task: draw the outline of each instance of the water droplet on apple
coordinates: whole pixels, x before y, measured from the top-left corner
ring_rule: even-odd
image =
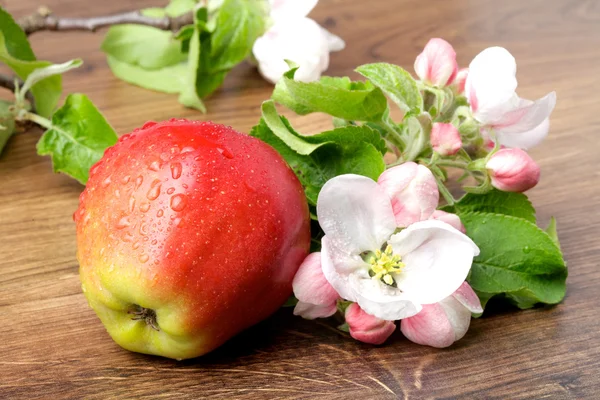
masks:
[[[157,171],[159,171],[161,166],[159,162],[160,161],[154,161],[149,165],[149,169],[156,172]]]
[[[172,187],[167,190],[167,194],[171,195],[172,194],[174,193],[175,189],[176,188]]]
[[[116,227],[118,229],[123,229],[131,225],[130,221],[129,221],[128,217],[123,217],[117,222]]]
[[[170,201],[170,205],[171,209],[177,212],[181,211],[186,207],[187,201],[187,197],[183,194],[177,194],[173,196],[172,196]]]
[[[111,182],[111,178],[110,176],[103,180],[103,182],[101,184],[102,188],[103,186],[104,188],[109,186]]]
[[[143,202],[140,206],[140,211],[144,213],[148,211],[150,208],[150,204],[147,202]]]
[[[149,256],[146,254],[141,254],[139,257],[139,261],[142,263],[146,263],[149,259]]]
[[[225,148],[217,147],[217,150],[225,157],[229,159],[231,159],[233,158],[233,154],[227,149]]]
[[[149,191],[148,192],[146,196],[148,199],[152,201],[158,198],[160,194],[161,186],[161,182],[157,179],[155,180],[154,180]]]
[[[149,121],[145,123],[142,127],[142,129],[145,129],[150,128],[158,124],[156,123],[158,122],[151,121]]]
[[[181,163],[176,162],[178,163],[173,163],[170,165],[171,173],[173,179],[178,179],[181,175],[182,171],[182,167]]]
[[[143,178],[141,175],[136,178],[135,187],[135,189],[139,189],[140,185],[141,186],[143,182]]]
[[[128,211],[130,214],[134,212],[136,201],[135,199],[132,195],[129,200],[128,207]]]
[[[130,177],[131,176],[127,175],[123,177],[121,181],[122,184],[126,184],[130,182]]]
[[[148,233],[148,229],[149,229],[147,224],[144,223],[140,225],[139,233],[144,236],[146,236]]]
[[[181,149],[181,153],[183,154],[187,153],[192,152],[195,150],[193,147],[187,146]]]
[[[164,215],[164,211],[161,209],[160,208],[157,212],[156,216],[158,217],[162,217]]]

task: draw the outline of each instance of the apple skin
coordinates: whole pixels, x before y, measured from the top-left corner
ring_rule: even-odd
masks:
[[[90,177],[74,216],[77,229],[78,258],[83,292],[113,339],[121,346],[132,351],[178,359],[193,358],[211,351],[239,332],[266,318],[278,309],[292,293],[292,280],[299,266],[308,253],[310,242],[309,212],[302,187],[294,173],[274,149],[255,138],[241,134],[228,127],[207,122],[171,120],[160,123],[150,122],[120,139],[90,171]]]

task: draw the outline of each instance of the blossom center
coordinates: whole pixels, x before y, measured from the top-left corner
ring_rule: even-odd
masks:
[[[401,256],[394,254],[392,247],[388,244],[384,251],[378,250],[373,253],[368,262],[371,267],[368,274],[375,280],[380,280],[384,283],[391,286],[395,285],[395,281],[392,274],[399,273],[405,264],[401,262]]]

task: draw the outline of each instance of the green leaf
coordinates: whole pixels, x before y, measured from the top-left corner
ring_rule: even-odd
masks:
[[[560,302],[565,295],[567,271],[561,252],[549,236],[534,224],[524,219],[506,215],[475,212],[460,215],[469,237],[480,247],[480,254],[474,260],[468,279],[469,283],[476,291],[485,293],[487,298],[503,293],[520,308],[528,308],[537,303],[555,304]]]
[[[291,295],[282,306],[283,307],[295,307],[298,302],[298,299],[293,295]]]
[[[90,168],[101,158],[107,148],[115,144],[118,136],[102,115],[85,95],[79,94],[72,94],[67,97],[64,105],[53,114],[51,126],[43,135],[37,145],[38,155],[51,155],[55,172],[62,172],[71,176],[83,184],[87,182]]]
[[[558,248],[560,248],[560,244],[557,232],[557,223],[555,218],[553,217],[552,216],[549,224],[545,231]]]
[[[196,84],[201,54],[201,38],[208,15],[205,8],[200,8],[196,13],[194,18],[195,24],[194,32],[189,41],[189,52],[185,75],[185,83],[182,91],[179,97],[179,102],[185,106],[197,109],[206,113],[206,109],[196,89]]]
[[[165,9],[165,13],[170,17],[177,17],[181,15],[185,14],[193,10],[196,5],[198,1],[196,0],[171,0]]]
[[[150,70],[154,70],[177,64],[186,60],[188,56],[182,52],[180,42],[176,40],[171,32],[152,27],[139,25],[124,24],[113,26],[109,29],[101,46],[102,51],[119,61],[146,69]]]
[[[122,62],[110,56],[107,56],[107,61],[114,75],[120,79],[132,84],[148,89],[166,93],[179,93],[183,91],[186,83],[186,77],[187,65],[182,63],[155,70],[147,70],[140,67]]]
[[[214,28],[209,35],[203,35],[199,63],[197,67],[195,84],[197,94],[200,98],[204,98],[221,86],[228,72],[234,67],[246,59],[251,54],[253,43],[266,31],[267,6],[264,0],[225,0],[220,7],[214,20]]]
[[[460,215],[472,212],[486,212],[507,215],[522,218],[533,223],[536,222],[535,210],[531,203],[525,195],[521,193],[504,192],[495,189],[485,194],[480,194],[468,193],[452,206],[443,206],[442,210]]]
[[[31,89],[31,91],[35,99],[36,112],[43,117],[49,117],[53,112],[60,97],[62,89],[62,79],[60,75],[54,75],[35,84]],[[47,67],[52,65],[52,63],[45,61],[22,60],[9,53],[7,46],[8,41],[0,30],[0,61],[5,63],[10,68],[23,80],[26,80],[29,75],[37,69]]]
[[[18,24],[14,20],[12,16],[1,7],[0,8],[0,32],[5,39],[5,44],[6,52],[11,56],[22,61],[35,61],[36,58],[31,48],[26,35]]]
[[[9,111],[9,109],[12,105],[12,103],[4,100],[0,100],[0,155],[9,138],[11,137],[15,130],[15,121],[14,114]]]
[[[280,153],[297,175],[304,188],[309,204],[315,205],[321,188],[329,179],[342,174],[352,173],[366,176],[376,180],[385,168],[381,152],[371,143],[360,141],[327,142],[317,148],[311,153],[307,155],[299,154],[292,149],[271,130],[263,118],[260,123],[252,129],[250,135],[258,138],[267,143]],[[287,120],[281,117],[289,132],[295,132]],[[327,135],[337,136],[339,133],[331,134]],[[299,133],[294,134],[300,137]]]
[[[417,113],[421,111],[423,107],[423,99],[414,79],[407,71],[398,66],[386,63],[374,63],[360,66],[355,70],[371,81],[376,86],[382,90],[405,112],[411,111]]]
[[[24,95],[30,90],[32,86],[43,80],[55,75],[59,75],[69,71],[69,70],[74,69],[80,67],[84,62],[80,59],[76,59],[60,64],[53,64],[46,67],[37,69],[30,73],[20,90],[18,91]]]
[[[272,96],[273,100],[285,106],[298,114],[303,115],[315,112],[322,112],[341,119],[353,121],[365,121],[380,122],[388,109],[387,99],[380,88],[373,88],[370,84],[352,82],[347,78],[335,78],[324,77],[318,82],[305,83],[293,80],[294,68],[281,78],[276,85]]]

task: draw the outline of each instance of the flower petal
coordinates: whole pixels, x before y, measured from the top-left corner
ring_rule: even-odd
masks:
[[[454,292],[452,296],[466,308],[472,313],[482,313],[483,311],[479,297],[477,295],[466,281]]]
[[[325,34],[327,38],[328,47],[330,52],[337,52],[343,50],[345,47],[345,41],[341,38],[325,29],[325,28],[321,27]]]
[[[295,79],[300,81],[307,82],[318,80],[322,72],[327,69],[329,62],[329,47],[328,38],[321,27],[314,20],[307,18],[296,18],[277,23],[262,36],[257,39],[253,46],[253,54],[258,63],[259,71],[264,78],[274,84],[290,69],[285,60],[291,60],[298,64],[300,68],[296,71]]]
[[[349,278],[349,283],[351,288],[354,293],[355,300],[367,313],[384,320],[396,320],[406,318],[416,314],[420,311],[421,306],[411,301],[401,290],[385,284],[379,280],[372,279],[368,275],[361,277],[356,274],[352,274]]]
[[[518,102],[518,98],[515,93],[517,85],[516,74],[516,62],[513,56],[505,49],[501,47],[489,47],[476,56],[470,64],[465,86],[465,93],[475,117],[480,122],[484,124],[496,122],[507,112],[514,108]]]
[[[350,174],[338,176],[328,181],[322,188],[317,201],[317,212],[320,225],[333,246],[349,254],[358,254],[364,251],[373,251],[379,249],[395,230],[396,226],[390,200],[377,183],[367,177]]]
[[[338,293],[340,297],[350,301],[357,301],[349,283],[349,275],[353,272],[363,270],[366,272],[369,266],[362,260],[358,254],[351,255],[335,247],[326,234],[321,241],[322,246],[321,253],[321,265],[324,276],[331,285]]]
[[[526,99],[519,99],[519,105],[514,109],[504,114],[500,120],[494,123],[492,127],[497,130],[500,130],[506,133],[519,133],[529,131],[540,125],[546,119],[550,116],[556,104],[556,93],[552,92],[534,102]]]
[[[443,39],[437,38],[432,38],[426,45],[422,53],[417,56],[414,66],[415,71],[421,80],[438,87],[443,87],[453,82],[458,70],[455,51],[451,45]]]
[[[321,268],[321,252],[316,252],[308,255],[299,268],[295,276],[292,284],[295,297],[302,302],[309,303],[315,305],[335,305],[339,295],[326,279]]]
[[[454,335],[454,341],[461,339],[467,333],[471,320],[471,312],[466,308],[456,299],[452,295],[439,303],[439,305],[443,308],[447,318],[452,327]]]
[[[297,316],[301,316],[302,318],[311,320],[318,318],[326,318],[331,316],[336,313],[337,309],[337,304],[335,303],[331,304],[317,305],[300,301],[296,305],[294,309],[293,314]]]
[[[449,347],[455,340],[455,333],[443,307],[437,303],[436,304],[424,305],[421,311],[417,315],[402,320],[400,324],[401,331],[407,338],[415,343],[440,348]]]
[[[530,149],[540,144],[547,135],[549,131],[549,118],[546,118],[536,127],[528,131],[513,133],[507,132],[501,128],[496,131],[496,138],[501,145],[511,148],[520,148],[525,150]]]
[[[383,343],[393,332],[397,328],[394,322],[380,319],[369,314],[362,310],[358,304],[352,302],[345,311],[345,320],[349,327],[350,335],[355,339],[363,342],[377,345]]]
[[[463,233],[466,233],[466,230],[460,219],[458,215],[440,210],[436,210],[431,216],[430,219],[438,220],[446,223]]]
[[[401,256],[405,266],[402,271],[394,277],[398,287],[408,299],[419,304],[429,304],[436,303],[453,294],[464,281],[472,265],[473,257],[479,254],[479,249],[472,240],[451,226],[443,222],[435,220],[429,220],[413,224],[399,233],[392,236],[389,242],[395,253]]]
[[[382,173],[378,180],[378,184],[390,198],[397,226],[401,227],[405,227],[415,222],[428,219],[436,209],[439,201],[439,193],[436,181],[432,173],[427,167],[411,162],[407,162],[389,169]]]
[[[312,9],[318,4],[318,0],[270,0],[271,8],[271,17],[276,21],[284,20],[294,18],[299,18],[304,17],[309,14]]]

